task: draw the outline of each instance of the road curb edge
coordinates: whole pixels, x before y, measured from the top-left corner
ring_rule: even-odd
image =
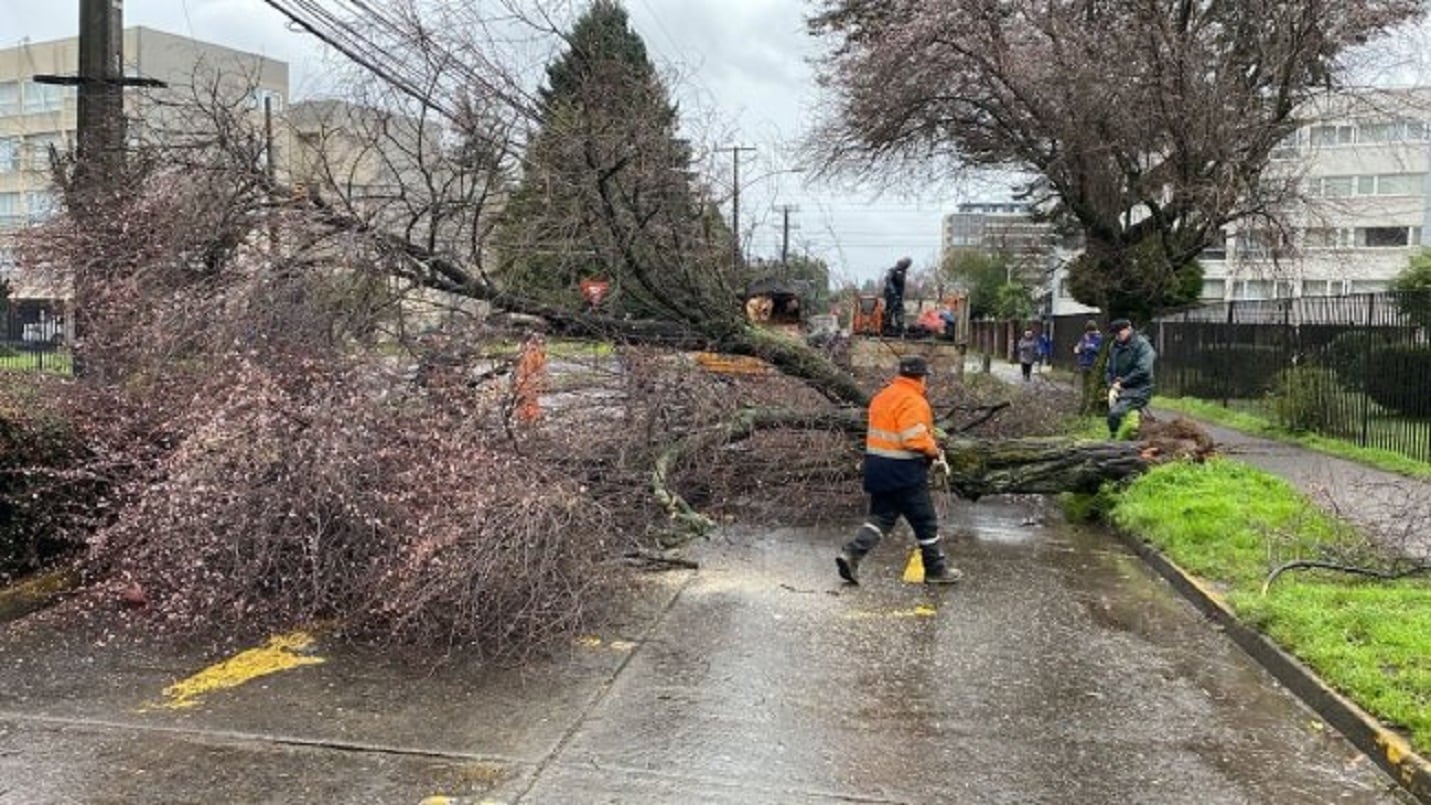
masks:
[[[1406,739],[1330,687],[1306,665],[1277,646],[1262,633],[1246,625],[1206,586],[1144,540],[1121,529],[1114,529],[1121,540],[1288,689],[1386,771],[1406,790],[1421,802],[1431,803],[1431,762],[1414,751]]]

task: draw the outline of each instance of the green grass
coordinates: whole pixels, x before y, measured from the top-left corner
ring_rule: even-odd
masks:
[[[40,353],[24,351],[7,351],[0,354],[0,370],[23,371],[43,371],[49,373],[68,375],[72,373],[71,357],[69,351],[59,351]]]
[[[1193,398],[1172,398],[1157,396],[1152,403],[1153,408],[1175,411],[1243,432],[1300,446],[1413,478],[1431,479],[1431,463],[1420,461],[1393,451],[1359,446],[1348,441],[1312,434],[1292,433],[1278,426],[1271,420],[1257,412],[1227,408],[1215,403]]]
[[[1291,559],[1311,557],[1330,545],[1351,549],[1360,544],[1351,531],[1316,508],[1283,480],[1234,461],[1216,460],[1202,464],[1180,463],[1161,466],[1134,481],[1118,498],[1109,516],[1116,525],[1149,540],[1181,567],[1208,582],[1242,618],[1312,667],[1324,680],[1388,724],[1404,728],[1418,752],[1431,753],[1431,581],[1372,582],[1325,572],[1284,574],[1264,594],[1262,588],[1271,567]]]

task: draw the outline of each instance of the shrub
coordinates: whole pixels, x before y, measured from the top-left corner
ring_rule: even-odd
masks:
[[[1276,374],[1287,364],[1283,351],[1273,346],[1265,345],[1233,343],[1208,349],[1199,354],[1190,367],[1193,371],[1184,373],[1185,380],[1181,395],[1212,399],[1226,398],[1247,399],[1262,397],[1272,387]]]
[[[1426,380],[1431,377],[1431,349],[1417,346],[1387,346],[1371,353],[1367,384],[1367,392],[1376,403],[1394,412],[1411,417],[1431,417],[1431,395],[1426,392]]]
[[[498,657],[569,633],[589,619],[602,591],[618,577],[607,565],[621,537],[610,512],[592,501],[575,479],[534,456],[515,451],[485,415],[495,412],[460,384],[396,406],[363,388],[358,367],[311,367],[303,378],[243,365],[216,379],[184,427],[188,437],[162,460],[162,472],[115,524],[97,534],[88,557],[91,574],[141,592],[148,624],[180,634],[215,632],[236,637],[322,620],[352,638],[441,646],[472,645]]]
[[[1390,341],[1386,335],[1362,329],[1342,333],[1331,340],[1325,348],[1324,361],[1336,374],[1342,385],[1355,390],[1364,390],[1368,373],[1368,354],[1390,347]]]
[[[1311,366],[1294,366],[1277,374],[1273,390],[1269,393],[1268,398],[1273,414],[1280,425],[1294,432],[1320,431],[1330,427],[1332,419],[1328,402],[1328,396],[1338,388],[1338,376],[1330,369]]]
[[[0,391],[0,580],[38,570],[82,548],[87,533],[107,515],[106,499],[114,486],[115,471],[105,472],[95,448],[106,440],[97,435],[108,422],[102,418],[88,420],[75,412],[83,406],[83,397],[67,382],[49,378],[15,376]],[[70,407],[57,402],[68,399]]]

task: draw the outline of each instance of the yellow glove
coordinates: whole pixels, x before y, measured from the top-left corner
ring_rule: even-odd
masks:
[[[944,452],[940,451],[937,458],[931,463],[931,467],[936,474],[949,475],[951,470]]]
[[[1111,409],[1116,403],[1119,396],[1119,387],[1115,385],[1109,388],[1108,395],[1108,404]]]

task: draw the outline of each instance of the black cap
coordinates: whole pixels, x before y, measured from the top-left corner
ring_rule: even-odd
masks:
[[[1117,333],[1132,326],[1131,321],[1125,318],[1121,318],[1112,321],[1109,326],[1110,332]]]
[[[922,377],[929,374],[929,368],[927,360],[923,356],[917,355],[902,356],[899,362],[899,374],[904,376],[917,377]]]

